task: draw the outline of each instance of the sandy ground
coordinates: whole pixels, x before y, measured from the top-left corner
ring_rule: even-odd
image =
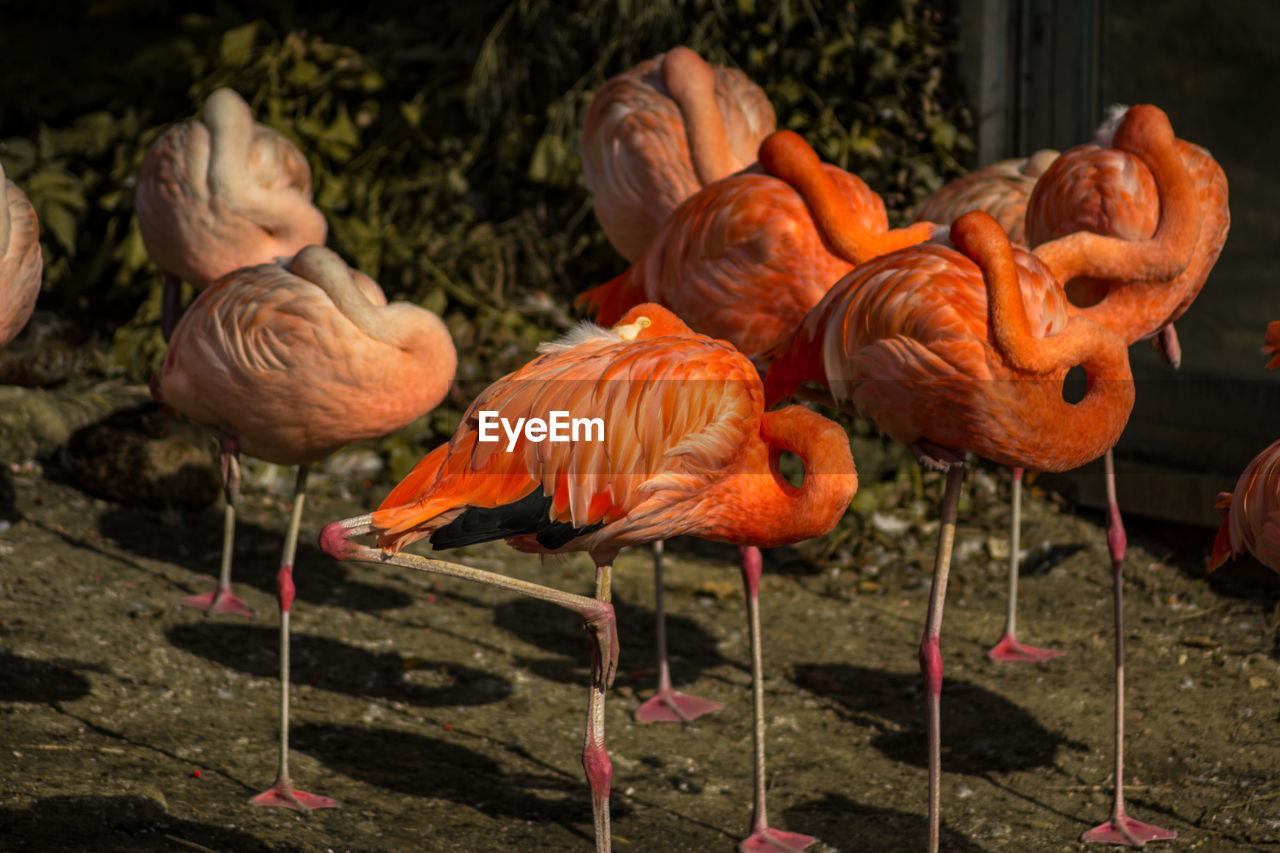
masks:
[[[365,564],[334,562],[313,544],[323,523],[365,511],[381,496],[322,483],[306,509],[294,614],[292,763],[298,787],[339,799],[341,808],[304,815],[246,803],[275,776],[277,662],[273,586],[287,499],[249,483],[236,548],[238,589],[260,618],[209,617],[176,604],[179,597],[210,588],[220,546],[221,511],[147,511],[87,496],[68,484],[57,465],[27,464],[0,471],[0,848],[16,850],[444,850],[590,850],[590,806],[579,760],[588,659],[579,621],[570,613],[474,585]],[[1040,492],[1025,512],[1021,635],[1068,654],[1047,665],[994,664],[983,654],[1002,629],[1007,513],[1004,479],[982,470],[969,478],[944,629],[944,849],[956,851],[1080,851],[1079,833],[1107,817],[1111,768],[1111,597],[1100,519],[1073,514]],[[770,815],[774,825],[819,836],[818,850],[922,850],[925,827],[923,701],[915,660],[928,588],[939,478],[927,474],[918,498],[852,520],[835,541],[767,553],[762,603],[766,648]],[[1131,815],[1178,831],[1169,849],[1280,850],[1277,618],[1280,582],[1249,560],[1207,578],[1202,567],[1213,532],[1133,521],[1127,562],[1128,794]],[[725,703],[725,710],[688,725],[637,725],[630,714],[653,686],[652,572],[646,551],[623,553],[614,582],[622,645],[621,671],[606,707],[614,778],[615,851],[731,850],[750,822],[749,669],[743,606],[731,549],[679,539],[669,545],[668,602],[677,685]],[[584,593],[593,575],[586,556],[544,561],[493,544],[456,553],[466,562]]]

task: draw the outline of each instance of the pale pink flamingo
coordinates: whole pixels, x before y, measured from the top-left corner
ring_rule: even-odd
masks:
[[[639,305],[609,331],[587,323],[555,343],[541,346],[539,358],[490,386],[470,407],[452,439],[426,456],[374,513],[328,524],[321,536],[322,547],[334,557],[397,565],[472,580],[553,603],[580,614],[591,639],[592,671],[583,762],[592,793],[597,852],[610,850],[609,803],[611,768],[604,741],[603,699],[616,671],[618,643],[610,592],[611,567],[620,548],[685,534],[746,546],[776,546],[824,534],[836,524],[857,489],[857,479],[847,437],[838,425],[800,406],[766,413],[762,386],[753,363],[726,343],[694,334],[670,312],[656,305]],[[502,538],[519,550],[547,553],[587,551],[597,566],[595,597],[584,597],[475,568],[423,558],[402,550],[417,539],[428,539],[438,549]],[[763,686],[757,590],[761,564],[756,547],[743,547],[743,574],[752,651],[755,808],[751,833],[739,850],[802,850],[813,838],[769,828],[765,807]],[[557,410],[570,418],[600,418],[599,440],[544,442],[526,430],[512,446],[481,441],[486,416],[495,433],[498,417],[513,425],[520,418],[549,421]],[[786,449],[802,459],[807,474],[801,487],[792,487],[777,470],[778,454]],[[375,533],[377,547],[358,545],[353,537]]]
[[[41,286],[42,258],[39,242],[39,226],[35,211],[26,196],[16,184],[5,177],[4,168],[0,165],[0,190],[4,191],[0,199],[0,347],[5,346],[22,330],[34,309]]]
[[[292,261],[245,268],[221,278],[197,297],[176,327],[161,372],[152,379],[153,393],[164,403],[193,420],[211,427],[220,435],[227,501],[221,576],[215,592],[182,600],[185,605],[252,616],[252,610],[229,591],[240,451],[275,464],[298,466],[292,513],[277,581],[280,621],[281,697],[279,771],[274,785],[251,802],[305,809],[333,806],[333,800],[293,789],[288,770],[289,619],[294,592],[292,570],[309,466],[340,447],[391,433],[432,409],[443,399],[456,370],[456,350],[442,321],[432,313],[406,303],[387,303],[378,285],[327,249],[316,245],[302,249]]]
[[[676,47],[608,80],[594,95],[585,118],[580,141],[584,180],[592,195],[596,217],[614,248],[630,262],[642,250],[673,210],[700,189],[753,163],[760,143],[776,126],[776,116],[764,92],[739,70],[709,64],[688,47]]]
[[[140,168],[136,197],[139,225],[146,248],[160,272],[163,284],[162,329],[167,339],[180,316],[180,282],[184,280],[200,291],[227,272],[292,256],[306,246],[324,244],[327,228],[323,215],[311,204],[311,172],[301,152],[280,133],[254,121],[249,107],[237,93],[223,87],[208,97],[200,116],[171,126],[151,145]]]

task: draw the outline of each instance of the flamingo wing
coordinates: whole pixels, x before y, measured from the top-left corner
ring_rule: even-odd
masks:
[[[745,435],[756,434],[764,397],[750,362],[726,345],[701,336],[663,337],[635,343],[624,343],[603,332],[566,350],[553,348],[490,387],[470,406],[451,442],[433,452],[388,497],[372,517],[383,547],[396,549],[428,535],[437,547],[532,534],[542,548],[555,550],[577,537],[624,520],[648,503],[669,505],[689,496],[733,462]],[[537,440],[526,430],[510,432],[494,423],[498,417],[509,426],[537,418],[549,424],[555,411],[569,418],[599,419],[590,441],[583,432],[576,440]]]

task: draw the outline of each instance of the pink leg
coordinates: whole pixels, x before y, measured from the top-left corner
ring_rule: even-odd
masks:
[[[1181,357],[1180,344],[1173,323],[1168,323],[1160,328],[1152,338],[1153,347],[1162,360],[1175,369],[1180,367]]]
[[[1123,788],[1124,782],[1124,669],[1123,588],[1122,567],[1126,545],[1126,537],[1116,498],[1113,454],[1109,450],[1104,459],[1108,505],[1108,545],[1112,567],[1115,634],[1115,730],[1114,734],[1115,788],[1111,819],[1082,834],[1081,841],[1121,845],[1142,848],[1148,841],[1171,840],[1177,837],[1176,832],[1140,822],[1128,817],[1125,808]]]
[[[674,689],[671,682],[666,642],[664,596],[662,569],[662,541],[657,541],[652,544],[654,559],[656,626],[659,683],[657,693],[638,707],[633,715],[638,722],[689,722],[704,714],[719,710],[723,707],[722,703],[682,693]]]
[[[290,660],[289,619],[295,590],[292,578],[292,571],[305,494],[308,466],[299,466],[296,480],[292,513],[282,558],[282,564],[277,576],[277,590],[280,613],[279,653],[280,663],[280,734],[277,778],[271,787],[250,799],[252,805],[285,807],[307,812],[313,809],[337,807],[337,802],[330,798],[301,791],[292,786],[288,766]]]
[[[395,565],[477,582],[514,592],[570,609],[581,615],[592,644],[592,677],[588,706],[588,721],[583,753],[583,764],[591,788],[597,853],[609,853],[611,848],[608,806],[611,780],[611,766],[604,743],[604,692],[613,683],[617,668],[619,647],[614,610],[609,600],[611,567],[603,563],[597,569],[597,598],[576,595],[496,573],[407,553],[390,553],[353,542],[353,538],[373,531],[370,514],[331,523],[320,533],[321,548],[336,559]]]
[[[758,605],[758,589],[762,566],[762,558],[758,547],[745,547],[740,549],[742,558],[742,572],[746,602],[752,661],[752,688],[754,806],[751,834],[738,845],[739,853],[765,853],[769,851],[800,852],[817,839],[810,836],[770,828],[767,821],[766,800],[765,718],[764,713],[762,649]]]
[[[220,574],[217,588],[208,593],[186,597],[180,600],[180,605],[203,610],[213,614],[223,614],[228,613],[253,618],[257,615],[252,608],[232,593],[230,580],[232,559],[234,551],[235,507],[238,501],[240,475],[237,444],[234,439],[223,437],[220,441],[220,462],[223,476],[226,505],[224,513],[224,534]]]
[[[940,634],[963,472],[963,465],[953,465],[948,469],[942,508],[940,531],[925,629],[919,652],[919,661],[923,679],[927,706],[928,778],[929,793],[928,806],[929,838],[928,847],[929,853],[937,853],[940,841],[940,779],[941,775],[940,718],[940,699],[943,675],[943,663],[940,652]]]
[[[1000,641],[987,653],[990,659],[1002,662],[1044,662],[1064,654],[1057,650],[1039,648],[1022,644],[1016,637],[1016,622],[1019,566],[1021,486],[1024,472],[1023,468],[1016,467],[1011,469],[1012,492],[1011,497],[1011,510],[1012,514],[1010,544],[1010,558],[1008,580],[1008,596],[1005,631]]]
[[[168,342],[181,317],[181,280],[176,276],[169,273],[161,273],[162,296],[161,309],[161,329],[164,340]]]

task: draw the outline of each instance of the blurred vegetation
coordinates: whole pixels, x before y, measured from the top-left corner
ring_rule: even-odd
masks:
[[[858,174],[883,196],[895,219],[943,181],[959,173],[971,154],[970,119],[950,72],[955,48],[954,0],[855,2],[725,0],[561,2],[549,0],[481,0],[459,5],[371,0],[355,14],[336,4],[217,2],[203,14],[175,14],[188,6],[159,0],[49,0],[7,12],[0,40],[7,70],[0,84],[0,162],[31,198],[40,216],[47,273],[40,305],[88,325],[108,347],[107,370],[144,382],[164,351],[158,330],[158,284],[138,231],[133,205],[134,178],[147,147],[168,124],[192,116],[212,89],[230,85],[247,98],[257,118],[293,139],[312,163],[315,202],[330,223],[330,246],[381,284],[390,298],[414,301],[444,316],[461,354],[457,384],[445,406],[380,445],[398,478],[432,442],[452,432],[462,408],[485,384],[527,360],[537,342],[554,336],[573,323],[572,296],[624,269],[596,225],[581,178],[576,135],[592,93],[606,78],[678,43],[691,45],[711,61],[739,67],[768,91],[782,125],[804,134],[824,157]]]

